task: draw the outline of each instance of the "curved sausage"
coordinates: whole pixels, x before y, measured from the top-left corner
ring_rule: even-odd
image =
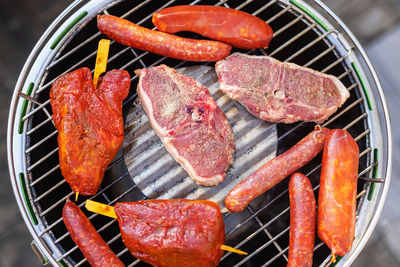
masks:
[[[290,228],[288,260],[288,267],[296,266],[311,267],[312,265],[315,236],[316,210],[316,203],[311,183],[307,177],[300,173],[295,173],[291,175],[289,183],[290,211]]]
[[[234,212],[242,211],[253,199],[267,191],[281,181],[286,177],[298,169],[306,164],[316,156],[323,148],[325,139],[330,130],[326,128],[319,127],[310,133],[290,149],[284,153],[269,161],[235,186],[229,193],[225,199],[225,205],[229,211]]]
[[[96,230],[84,214],[76,204],[67,200],[63,208],[62,214],[64,223],[73,240],[82,252],[88,261],[93,266],[102,266],[123,267],[124,265],[109,247],[97,232]]]
[[[97,23],[98,29],[110,38],[122,44],[161,55],[181,60],[196,61],[218,61],[228,56],[231,50],[231,46],[227,44],[215,41],[205,40],[198,40],[180,37],[166,33],[155,31],[142,27],[124,19],[109,15],[99,15],[97,18]]]
[[[335,254],[343,256],[351,249],[355,234],[356,205],[357,182],[359,159],[359,149],[356,142],[346,130],[336,129],[330,132],[326,139],[322,161],[320,186],[318,202],[317,229],[319,238],[325,242],[332,251],[333,261],[335,260]]]
[[[152,20],[154,25],[162,32],[174,33],[182,31],[191,31],[212,39],[228,43],[235,47],[243,49],[253,49],[262,47],[267,48],[273,36],[273,32],[270,26],[261,19],[248,13],[233,9],[219,6],[193,5],[182,5],[163,9],[154,13]]]

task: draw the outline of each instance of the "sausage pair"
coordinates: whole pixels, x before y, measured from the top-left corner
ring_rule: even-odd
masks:
[[[262,47],[266,48],[272,38],[272,28],[262,20],[254,16],[244,12],[228,8],[215,6],[193,6],[183,5],[167,8],[159,11],[153,14],[153,23],[161,31],[155,31],[142,27],[124,19],[108,15],[99,15],[97,21],[99,30],[112,39],[122,44],[161,55],[181,60],[196,61],[218,61],[228,56],[231,50],[231,45],[239,48],[248,49],[252,49]],[[194,32],[218,41],[189,39],[170,34],[175,33],[181,31],[189,31]]]
[[[319,197],[318,202],[317,225],[318,237],[325,242],[332,251],[332,261],[335,262],[335,255],[343,256],[349,252],[352,246],[355,234],[356,202],[359,149],[356,142],[346,130],[336,129],[330,131],[326,139],[323,153]],[[290,219],[290,230],[289,257],[288,266],[312,266],[312,259],[314,242],[315,224],[315,201],[311,184],[305,175],[296,173],[291,176],[289,184],[289,192],[291,212]]]

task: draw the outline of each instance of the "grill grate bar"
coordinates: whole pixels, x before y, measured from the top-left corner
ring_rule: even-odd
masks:
[[[52,118],[50,117],[45,120],[41,122],[41,123],[34,127],[25,134],[28,135],[29,135],[41,127],[45,124],[49,122],[50,121],[52,121]]]
[[[251,14],[255,16],[257,15],[266,9],[271,6],[279,0],[274,0],[272,1],[271,1],[267,4],[261,7],[261,8],[256,11]]]
[[[315,39],[313,41],[306,45],[295,53],[293,54],[284,61],[290,61],[295,58],[303,52],[314,45],[315,44],[320,41],[333,32],[335,31],[333,30],[331,30],[327,32]],[[324,51],[330,52],[328,50],[335,47],[333,46]],[[316,57],[313,59],[317,58],[319,57]],[[326,71],[321,71],[324,72]]]
[[[55,185],[50,189],[45,192],[35,199],[34,202],[37,202],[41,200],[41,199],[45,197],[59,187],[63,184],[65,183],[65,179],[62,179],[60,182]]]
[[[134,266],[140,262],[140,260],[138,259],[136,260],[131,264],[127,266],[130,267]]]
[[[333,67],[337,65],[339,63],[346,59],[349,55],[349,53],[347,53],[347,54],[340,58],[335,61],[328,66],[324,69],[321,71],[324,73],[328,71]]]
[[[42,180],[50,174],[59,168],[60,165],[58,163],[57,165],[41,176],[37,179],[31,182],[30,185],[31,186],[33,186]],[[36,201],[35,199],[34,201]]]
[[[28,171],[30,171],[38,165],[44,161],[58,151],[58,146],[57,148],[53,150],[48,154],[36,162],[28,168]]]
[[[308,27],[293,37],[287,42],[286,42],[282,45],[276,49],[271,53],[270,52],[270,56],[272,56],[274,55],[285,48],[293,42],[311,30],[316,27],[316,23],[314,22]]]
[[[370,152],[371,150],[372,152],[372,148],[370,147],[368,147],[368,148],[364,150],[364,151],[360,153],[360,157],[364,156],[365,154]]]
[[[338,79],[340,79],[340,80],[344,77],[350,74],[351,72],[350,68],[349,70],[348,70],[340,75],[339,77],[338,75]]]
[[[49,99],[43,103],[30,111],[30,112],[25,115],[22,119],[24,121],[32,115],[39,111],[40,110],[44,108],[45,110],[44,106],[45,106],[50,103],[50,99]]]
[[[304,16],[303,13],[301,16],[297,17],[289,23],[285,25],[285,26],[281,28],[277,31],[273,33],[273,37],[275,37],[293,25],[305,17]]]
[[[321,53],[316,57],[311,60],[304,65],[304,67],[308,67],[315,62],[326,55],[327,54],[336,48],[336,46],[334,45],[330,47]],[[340,76],[338,77],[339,81],[341,79]]]
[[[254,1],[255,0],[247,0],[241,4],[234,9],[239,10],[241,9],[245,6]],[[268,5],[271,3],[266,4]]]
[[[53,132],[42,139],[34,145],[28,148],[25,152],[28,153],[35,149],[36,148],[49,139],[58,133],[57,129],[56,131]]]
[[[366,135],[370,133],[370,129],[368,129],[366,130],[358,136],[355,138],[354,137],[355,141],[357,141]]]
[[[272,17],[265,22],[269,24],[277,18],[281,16],[281,15],[285,13],[293,7],[290,6],[288,6],[282,10]],[[254,14],[257,12],[253,13]]]
[[[378,163],[376,160],[375,162],[374,162],[369,166],[363,170],[363,171],[358,174],[358,177],[360,177],[372,170]]]
[[[145,0],[147,1],[143,1],[142,3],[139,3],[133,8],[129,11],[122,15],[121,18],[125,18],[135,12],[135,11],[143,6],[148,3],[152,1],[150,0]],[[106,9],[105,12],[107,12],[108,13]]]
[[[346,130],[353,125],[362,119],[366,117],[367,117],[367,113],[364,113],[350,123],[345,127],[342,129]]]

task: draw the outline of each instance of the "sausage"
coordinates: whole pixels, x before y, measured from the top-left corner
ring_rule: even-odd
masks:
[[[322,128],[318,126],[315,130],[310,133],[290,149],[284,153],[269,161],[262,166],[238,184],[230,191],[225,199],[225,205],[229,211],[234,212],[242,211],[253,199],[267,191],[281,181],[286,177],[313,159],[323,148],[325,139],[330,130],[327,128]]]
[[[97,25],[99,30],[110,38],[122,44],[161,55],[181,60],[196,61],[218,61],[228,56],[231,50],[231,46],[222,42],[207,40],[198,40],[180,37],[166,33],[155,31],[142,27],[124,19],[109,15],[99,15],[97,18]]]
[[[78,206],[70,201],[68,199],[63,208],[62,214],[64,223],[73,240],[82,252],[88,261],[93,266],[104,266],[123,267],[124,265],[101,237],[93,226]]]
[[[300,173],[295,173],[291,175],[289,183],[290,213],[290,226],[289,243],[288,262],[287,266],[298,266],[311,267],[312,265],[315,236],[316,210],[316,203],[311,183],[307,177]]]
[[[267,48],[273,36],[273,32],[270,26],[260,18],[238,10],[219,6],[193,5],[182,5],[163,9],[154,13],[152,20],[154,25],[162,32],[174,33],[182,31],[191,31],[212,39],[228,43],[237,48],[246,49],[253,49],[262,47]]]
[[[326,139],[322,160],[320,188],[318,202],[317,225],[317,231],[319,238],[325,242],[332,251],[332,260],[335,261],[335,254],[343,256],[351,249],[355,234],[356,206],[357,183],[359,155],[359,149],[356,142],[346,130],[336,129],[330,132]]]

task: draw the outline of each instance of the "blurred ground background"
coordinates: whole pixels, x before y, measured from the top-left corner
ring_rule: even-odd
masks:
[[[0,35],[2,39],[0,43],[0,198],[0,266],[42,266],[30,246],[31,237],[22,219],[15,201],[10,182],[7,164],[6,147],[6,129],[10,100],[20,71],[34,45],[45,30],[61,11],[65,9],[71,2],[63,0],[38,0],[34,1],[14,0],[0,0],[0,9],[3,13],[0,17]],[[400,99],[400,0],[323,0],[345,23],[361,42],[369,55],[380,77],[388,103],[392,119],[394,142],[394,148],[400,147],[400,129],[399,125]],[[353,266],[400,266],[400,245],[398,241],[400,237],[400,210],[397,206],[400,200],[400,157],[395,152],[393,160],[393,173],[389,193],[384,210],[376,228],[370,239]]]

